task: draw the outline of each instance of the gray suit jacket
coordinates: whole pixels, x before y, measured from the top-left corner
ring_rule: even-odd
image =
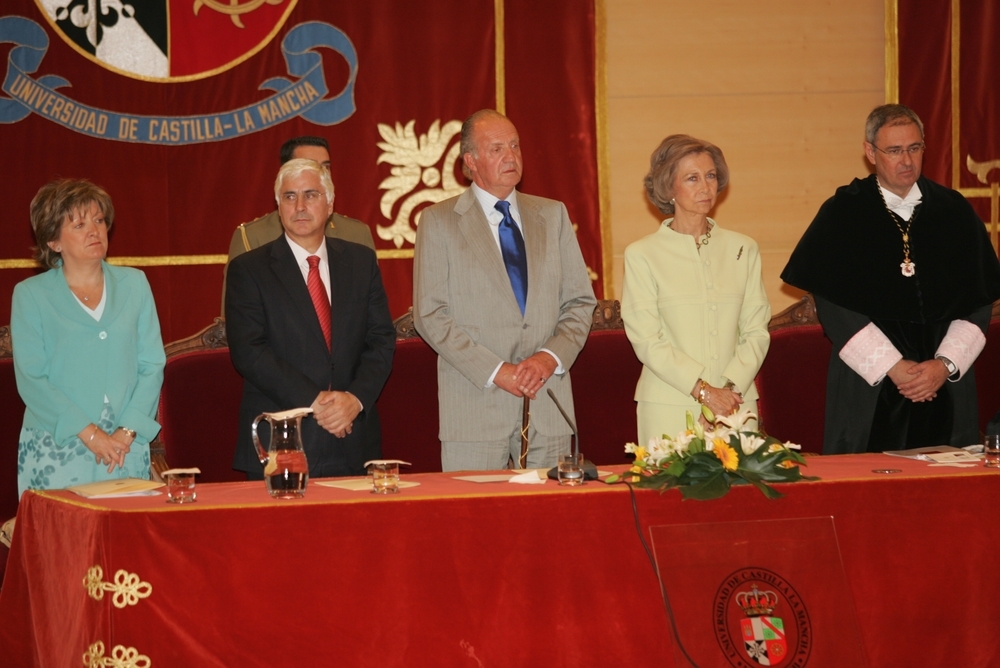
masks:
[[[596,302],[587,271],[566,207],[561,202],[517,193],[528,262],[528,291],[525,315],[519,311],[499,249],[472,190],[423,210],[419,223],[414,258],[414,322],[419,333],[438,354],[438,379],[441,441],[479,441],[504,439],[520,427],[522,400],[494,386],[484,387],[501,360],[516,364],[544,347],[556,354],[568,371],[587,339]],[[532,425],[545,436],[570,434],[570,430],[545,391],[531,405]],[[572,395],[569,372],[553,377],[546,383],[572,417]]]
[[[240,224],[233,233],[229,249],[227,263],[224,268],[224,277],[221,312],[225,314],[225,300],[226,286],[229,264],[237,256],[275,240],[282,235],[283,230],[277,210],[247,223]],[[371,229],[364,222],[333,212],[325,229],[326,236],[364,245],[375,250]]]

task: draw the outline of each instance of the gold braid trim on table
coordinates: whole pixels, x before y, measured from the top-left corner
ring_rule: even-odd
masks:
[[[113,603],[115,607],[121,609],[129,605],[137,605],[140,599],[150,597],[153,588],[150,583],[141,581],[137,574],[131,574],[120,568],[115,575],[114,583],[103,581],[103,567],[96,565],[89,568],[86,576],[83,580],[83,586],[88,590],[88,594],[95,600],[102,600],[105,591],[114,592]]]
[[[83,655],[82,660],[84,666],[99,668],[151,668],[152,662],[150,658],[139,653],[137,649],[120,645],[114,646],[110,656],[104,656],[105,648],[103,641],[98,641],[91,644]]]

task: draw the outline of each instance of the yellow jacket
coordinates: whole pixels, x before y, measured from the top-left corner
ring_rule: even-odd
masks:
[[[712,221],[711,239],[698,252],[691,236],[677,233],[668,226],[672,219],[663,222],[657,232],[630,245],[625,252],[625,272],[622,303],[622,314],[627,335],[643,367],[634,398],[639,401],[698,408],[690,393],[700,378],[717,387],[731,380],[748,400],[756,400],[757,394],[753,381],[765,357],[769,344],[770,307],[763,284],[758,246],[750,237],[721,228]]]

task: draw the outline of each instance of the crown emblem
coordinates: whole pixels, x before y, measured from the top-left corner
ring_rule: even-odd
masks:
[[[754,617],[768,615],[772,613],[778,602],[778,596],[772,591],[759,591],[757,585],[753,584],[752,591],[746,591],[738,593],[734,598],[738,606],[745,612],[748,617]]]

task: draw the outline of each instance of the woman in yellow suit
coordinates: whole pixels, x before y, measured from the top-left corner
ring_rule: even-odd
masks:
[[[703,403],[718,415],[729,415],[743,408],[756,412],[757,395],[754,381],[768,349],[770,309],[763,285],[758,245],[750,237],[724,229],[708,216],[728,181],[728,168],[720,148],[686,135],[670,135],[652,153],[650,171],[644,180],[648,198],[666,217],[655,232],[626,248],[622,311],[626,332],[643,367],[636,391],[639,444],[665,434],[672,437],[685,428],[686,411],[698,416]]]

